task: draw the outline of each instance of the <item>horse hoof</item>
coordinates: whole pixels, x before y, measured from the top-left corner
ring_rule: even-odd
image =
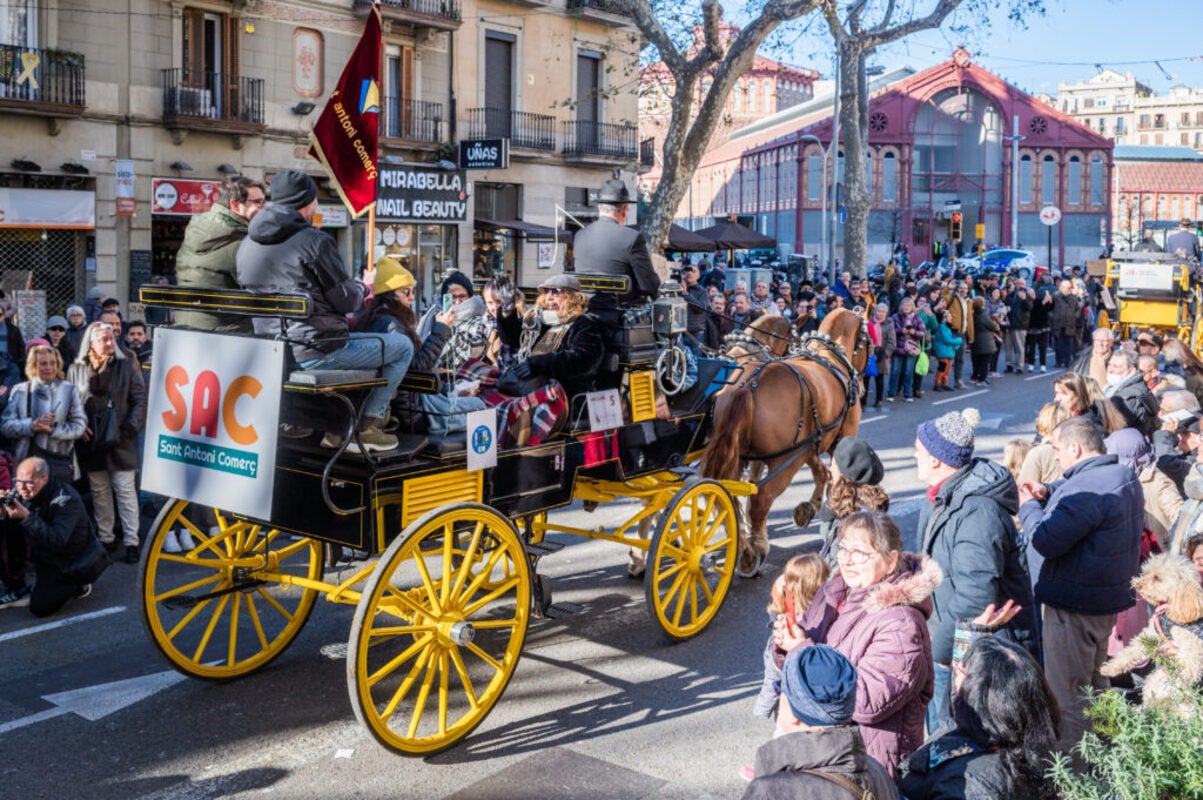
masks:
[[[804,528],[808,526],[813,519],[815,512],[812,506],[804,503],[796,507],[794,511],[794,520],[797,527]]]
[[[735,568],[735,572],[738,577],[746,579],[760,578],[763,573],[763,567],[767,556],[750,551],[746,551],[740,555]]]

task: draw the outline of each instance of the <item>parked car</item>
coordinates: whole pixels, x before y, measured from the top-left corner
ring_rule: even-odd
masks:
[[[1018,276],[1028,280],[1039,278],[1047,271],[1046,267],[1038,265],[1035,255],[1030,251],[1008,248],[995,248],[986,251],[982,256],[967,256],[957,260],[958,267],[965,271],[979,272],[985,270],[1000,273],[1009,273],[1014,270]]]

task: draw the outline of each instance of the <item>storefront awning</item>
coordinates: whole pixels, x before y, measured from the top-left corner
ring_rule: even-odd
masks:
[[[518,234],[531,241],[551,241],[557,236],[557,231],[553,228],[520,220],[500,219],[495,220],[478,218],[473,222],[476,228],[490,231],[509,230]],[[570,239],[572,234],[568,231],[560,230],[557,237],[562,240]]]

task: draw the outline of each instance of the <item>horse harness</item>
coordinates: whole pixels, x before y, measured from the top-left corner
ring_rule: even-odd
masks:
[[[796,461],[807,448],[817,445],[827,434],[842,427],[848,412],[859,399],[859,374],[842,346],[835,342],[826,334],[815,332],[802,337],[798,352],[786,358],[763,360],[746,380],[742,380],[735,386],[755,392],[762,372],[769,364],[780,363],[787,367],[798,382],[800,391],[800,403],[804,407],[804,397],[808,391],[812,398],[811,408],[815,431],[809,436],[799,439],[804,427],[804,414],[800,412],[794,440],[789,446],[772,453],[741,456],[746,460],[765,461],[785,455],[794,455],[763,478],[761,483],[766,483],[782,470]],[[845,403],[836,418],[829,425],[823,425],[819,415],[818,405],[813,400],[815,392],[803,373],[789,361],[793,358],[801,358],[821,365],[844,387]],[[857,334],[854,353],[859,350],[867,339],[863,324]],[[826,350],[830,358],[805,347],[814,341]],[[752,341],[764,349],[762,343]]]

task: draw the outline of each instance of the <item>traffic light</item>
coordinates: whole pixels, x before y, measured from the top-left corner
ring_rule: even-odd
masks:
[[[951,216],[950,231],[950,238],[955,241],[960,241],[962,237],[962,223],[963,217],[961,212],[953,212]]]

